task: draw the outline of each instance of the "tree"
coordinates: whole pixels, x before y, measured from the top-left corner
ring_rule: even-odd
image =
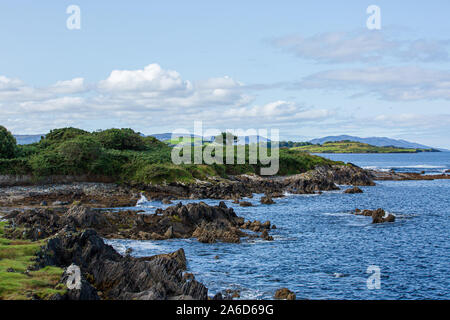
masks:
[[[14,157],[16,153],[17,145],[16,139],[14,137],[5,127],[1,126],[0,127],[0,158],[4,158],[9,159]]]

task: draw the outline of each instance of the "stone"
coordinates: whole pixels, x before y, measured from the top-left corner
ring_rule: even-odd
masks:
[[[276,299],[293,300],[297,299],[296,298],[296,296],[293,292],[286,288],[281,288],[276,291],[274,297]]]

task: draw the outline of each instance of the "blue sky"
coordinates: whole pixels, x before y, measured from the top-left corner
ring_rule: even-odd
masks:
[[[19,1],[0,3],[0,123],[15,133],[42,133],[56,127],[75,126],[90,130],[113,127],[131,127],[144,133],[170,132],[178,128],[192,129],[194,120],[204,120],[204,127],[224,129],[278,128],[282,138],[300,140],[328,135],[349,134],[364,136],[384,136],[407,139],[439,147],[450,147],[450,18],[450,3],[444,0],[427,2],[395,1],[117,1]],[[81,30],[68,30],[66,8],[73,3],[81,8]],[[366,7],[377,4],[381,10],[381,30],[368,30]]]

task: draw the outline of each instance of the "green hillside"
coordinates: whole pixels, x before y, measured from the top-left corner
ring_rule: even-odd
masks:
[[[359,142],[350,141],[344,140],[346,141],[327,142],[321,145],[318,144],[301,146],[292,148],[292,149],[312,153],[408,153],[429,152],[438,151],[433,149],[409,149],[393,147],[379,147]]]
[[[75,128],[54,129],[37,143],[26,145],[18,145],[13,137],[5,128],[0,126],[0,174],[21,175],[32,175],[37,182],[45,177],[58,175],[81,176],[89,176],[93,178],[107,177],[117,182],[134,183],[194,182],[196,180],[204,180],[210,176],[222,176],[251,173],[260,174],[260,168],[268,166],[258,162],[254,164],[249,164],[249,146],[235,146],[235,159],[234,164],[184,164],[178,165],[173,164],[171,159],[172,147],[152,137],[144,137],[131,129],[111,129],[100,131],[90,132]],[[332,164],[336,162],[298,150],[288,149],[280,149],[278,175],[298,174],[312,169],[319,164]],[[237,164],[237,148],[244,148],[245,164]],[[227,155],[224,151],[224,163]],[[202,148],[208,147],[204,144]]]

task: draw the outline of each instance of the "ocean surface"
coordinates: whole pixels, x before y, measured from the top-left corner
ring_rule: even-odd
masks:
[[[243,239],[241,244],[202,244],[193,239],[156,241],[112,240],[107,242],[123,253],[128,248],[134,249],[133,256],[144,256],[172,252],[181,247],[185,250],[188,262],[188,272],[195,273],[196,279],[209,287],[209,296],[226,289],[240,289],[242,299],[271,299],[276,289],[286,287],[295,292],[298,299],[450,299],[450,180],[428,181],[379,181],[375,187],[363,187],[364,194],[343,194],[344,185],[340,191],[326,192],[320,195],[289,195],[281,199],[275,199],[276,204],[268,206],[259,204],[260,194],[249,200],[256,206],[243,208],[225,200],[227,205],[233,207],[238,215],[248,220],[269,220],[278,227],[270,233],[275,238],[273,242]],[[440,173],[450,168],[450,152],[436,153],[398,154],[341,154],[321,155],[329,158],[353,163],[366,168],[415,172]],[[373,209],[380,208],[397,216],[394,223],[372,225],[370,217],[356,216],[348,213],[356,208]],[[367,285],[368,278],[374,273],[367,273],[368,268],[380,268],[380,289],[369,289]],[[157,207],[168,207],[158,202],[141,202],[136,209],[143,209],[152,214]],[[203,200],[209,204],[219,204],[217,200]]]

